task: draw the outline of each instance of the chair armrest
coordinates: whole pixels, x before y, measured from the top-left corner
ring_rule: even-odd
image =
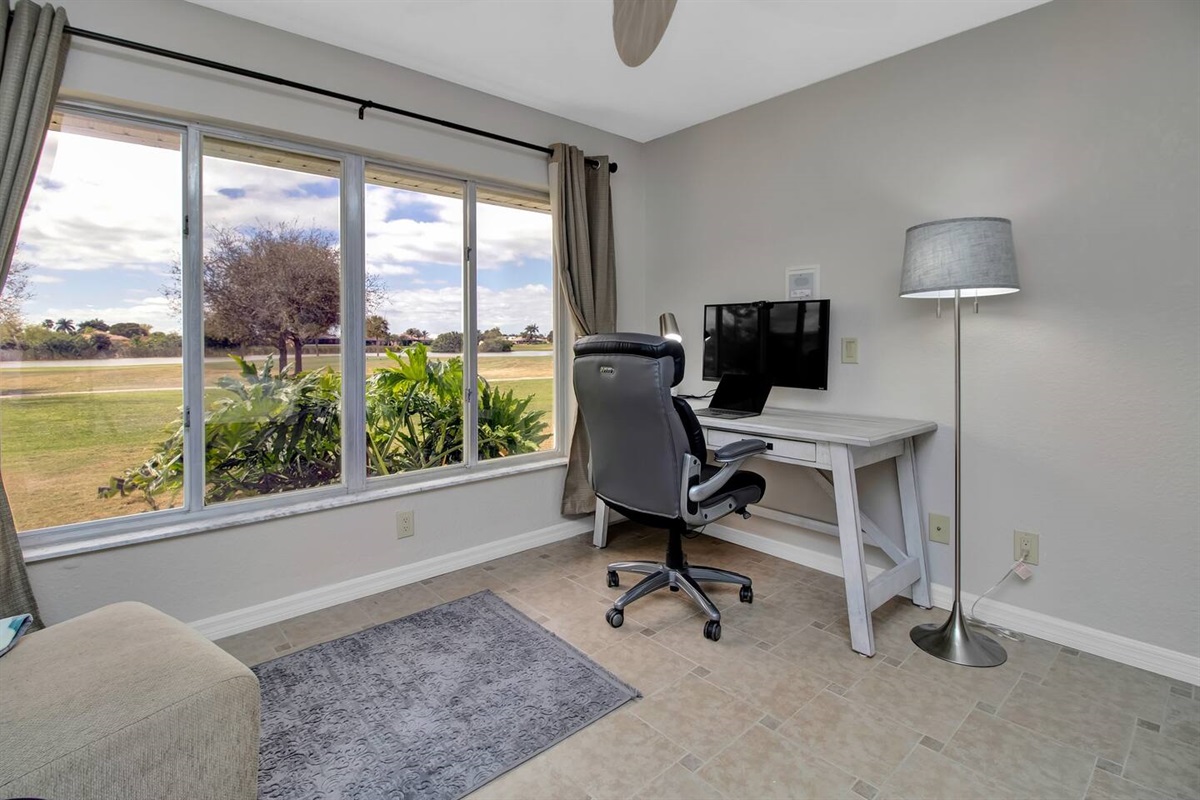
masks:
[[[733,461],[740,461],[767,451],[768,447],[764,441],[757,439],[743,439],[726,445],[715,451],[714,460],[722,464]]]

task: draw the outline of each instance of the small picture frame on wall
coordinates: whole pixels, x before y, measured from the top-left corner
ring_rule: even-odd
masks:
[[[820,299],[819,276],[820,265],[805,265],[786,269],[786,300],[803,300]]]

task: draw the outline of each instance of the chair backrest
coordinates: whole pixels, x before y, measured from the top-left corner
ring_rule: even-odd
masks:
[[[684,352],[679,342],[640,333],[617,333],[584,337],[576,342],[573,375],[575,390],[591,446],[590,479],[595,493],[610,504],[642,512],[672,518],[680,516],[680,485],[684,459],[692,447],[669,390],[683,378]]]

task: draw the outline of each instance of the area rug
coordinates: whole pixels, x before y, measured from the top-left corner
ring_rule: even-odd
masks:
[[[638,696],[638,692],[487,590],[437,607],[255,666],[262,693],[262,731],[259,779],[260,797],[275,800],[400,800],[457,800]]]

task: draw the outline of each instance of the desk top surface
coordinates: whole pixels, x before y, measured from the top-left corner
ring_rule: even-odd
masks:
[[[785,439],[800,439],[845,444],[864,447],[872,447],[934,431],[938,428],[936,422],[789,409],[767,406],[760,415],[740,418],[698,417],[702,427],[747,434],[755,434]],[[708,399],[689,401],[693,408],[707,408]]]

